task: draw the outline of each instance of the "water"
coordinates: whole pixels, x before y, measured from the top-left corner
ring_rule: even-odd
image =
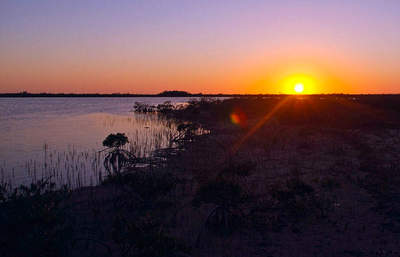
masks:
[[[133,106],[136,101],[152,104],[159,104],[169,100],[175,104],[187,102],[190,98],[181,98],[149,97],[147,98],[0,98],[0,174],[3,181],[11,182],[13,185],[26,184],[41,178],[51,176],[58,183],[66,183],[76,187],[97,184],[100,176],[105,174],[102,161],[104,156],[98,151],[104,148],[101,141],[109,134],[119,132],[127,134],[130,142],[127,148],[139,157],[148,157],[154,150],[171,146],[171,139],[176,133],[176,124],[155,114],[139,114],[131,112]]]

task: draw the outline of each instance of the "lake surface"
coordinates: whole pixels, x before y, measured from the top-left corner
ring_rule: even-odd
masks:
[[[10,182],[14,185],[29,183],[43,177],[52,176],[56,183],[66,183],[76,187],[97,184],[100,176],[106,174],[103,165],[103,156],[98,151],[104,149],[102,142],[107,135],[118,132],[127,134],[130,142],[127,148],[139,157],[149,157],[154,150],[171,146],[171,139],[176,133],[176,124],[155,114],[140,114],[131,112],[136,101],[154,105],[169,101],[175,104],[186,103],[190,98],[143,97],[137,98],[109,98],[0,98],[0,170],[1,180]]]

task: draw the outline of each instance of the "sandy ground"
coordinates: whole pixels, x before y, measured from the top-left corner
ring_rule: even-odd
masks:
[[[400,256],[400,143],[400,130],[389,126],[379,126],[378,121],[354,128],[335,126],[313,126],[306,123],[288,125],[271,119],[249,136],[245,136],[259,120],[249,120],[246,130],[226,120],[219,122],[203,122],[213,118],[205,111],[202,126],[211,133],[192,138],[191,142],[184,143],[180,151],[170,150],[162,152],[166,159],[153,168],[147,168],[152,172],[169,172],[178,178],[179,184],[164,197],[174,203],[160,214],[164,230],[190,248],[192,253],[181,256],[365,256]],[[111,185],[88,188],[75,192],[72,202],[80,227],[87,227],[79,232],[99,242],[93,244],[94,252],[110,256],[118,256],[120,251],[110,235],[116,213],[131,217],[135,206],[129,186]],[[248,198],[230,211],[241,219],[232,226],[231,233],[219,236],[207,226],[210,215],[218,206],[208,203],[196,207],[192,204],[197,192],[205,185],[221,177],[239,186]],[[242,166],[249,173],[244,176],[231,175],[231,170]],[[119,207],[118,203],[131,198],[132,209]]]

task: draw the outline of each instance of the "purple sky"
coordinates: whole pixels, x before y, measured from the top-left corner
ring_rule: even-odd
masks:
[[[276,93],[284,91],[282,82],[286,77],[300,74],[314,78],[313,92],[376,93],[400,93],[400,1],[392,0],[315,1],[288,0],[272,1],[196,1],[151,0],[135,1],[47,1],[1,0],[0,5],[0,92],[13,92],[25,90],[32,92],[113,92],[152,93],[174,89],[208,93]]]

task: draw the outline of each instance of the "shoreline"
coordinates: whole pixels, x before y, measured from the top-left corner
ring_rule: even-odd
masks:
[[[170,110],[164,114],[168,117],[187,122],[181,127],[184,134],[181,143],[182,150],[172,155],[159,167],[137,170],[109,178],[104,185],[72,191],[72,197],[66,203],[75,221],[75,230],[73,238],[79,238],[97,251],[92,255],[125,256],[127,248],[133,254],[144,252],[153,256],[294,256],[301,252],[301,256],[396,256],[400,251],[400,222],[395,214],[400,212],[399,186],[400,182],[397,165],[400,152],[400,125],[395,109],[389,111],[376,107],[382,104],[368,105],[331,99],[327,101],[305,100],[291,98],[268,119],[264,118],[277,106],[277,100],[231,99],[223,101],[200,100],[189,105],[186,109]],[[192,131],[199,126],[190,124],[197,124],[211,133],[195,136]],[[85,247],[78,244],[72,251],[71,256],[79,256]],[[86,236],[86,227],[90,228],[90,236]],[[389,106],[394,103],[383,102]]]

